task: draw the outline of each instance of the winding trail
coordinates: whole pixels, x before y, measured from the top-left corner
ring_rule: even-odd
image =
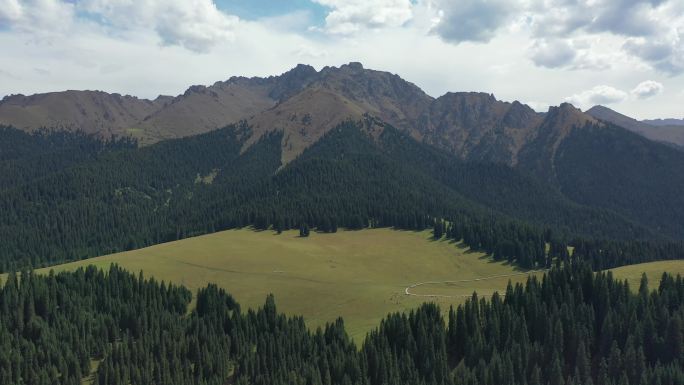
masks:
[[[410,290],[417,287],[427,285],[449,284],[474,282],[490,280],[491,279],[502,278],[546,272],[549,270],[547,269],[543,269],[541,270],[532,270],[524,272],[491,276],[472,279],[445,281],[429,281],[417,283],[410,285],[405,288],[405,295],[418,297],[459,298],[464,298],[471,297],[473,294],[450,295],[432,294],[419,294],[411,293]],[[478,296],[489,296],[487,295],[482,295],[478,294]],[[505,294],[500,294],[500,296],[505,296]]]

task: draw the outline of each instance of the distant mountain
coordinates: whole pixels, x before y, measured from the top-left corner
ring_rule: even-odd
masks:
[[[28,96],[16,95],[5,97],[0,103],[0,123],[28,131],[44,127],[49,128],[77,129],[107,137],[111,135],[122,136],[131,136],[140,140],[144,145],[162,140],[193,135],[219,128],[254,115],[274,106],[282,99],[298,91],[305,86],[316,73],[312,67],[301,65],[277,77],[261,78],[234,77],[224,82],[218,82],[210,86],[192,86],[183,94],[175,97],[161,96],[153,101],[97,91],[68,91]]]
[[[673,119],[644,121],[640,121],[622,114],[603,106],[595,106],[585,112],[598,119],[620,126],[654,141],[670,144],[673,144],[677,146],[684,147],[684,121]],[[668,124],[679,122],[681,124]]]
[[[188,136],[214,130],[243,119],[247,119],[274,107],[280,102],[299,92],[317,76],[315,69],[309,66],[301,65],[279,76],[260,78],[233,77],[226,81],[216,83],[208,87],[202,86],[192,86],[183,94],[176,97],[163,108],[139,122],[137,126],[151,137],[160,140]]]
[[[643,124],[644,123],[655,126],[684,126],[684,119],[675,119],[669,118],[667,119],[662,119],[642,120]]]
[[[152,101],[129,96],[124,96],[97,91],[64,91],[29,96],[19,95],[6,96],[0,103],[0,124],[11,125],[20,129],[31,131],[40,128],[80,129],[88,133],[96,133],[106,137],[111,135],[124,136],[134,134],[133,128],[146,117],[161,109],[171,100],[167,97],[160,97]]]
[[[529,107],[518,102],[509,103],[496,100],[492,94],[470,92],[448,93],[436,99],[428,95],[415,85],[391,73],[366,69],[359,63],[351,63],[338,67],[326,67],[318,71],[308,65],[300,65],[281,75],[265,78],[234,77],[210,86],[192,86],[184,94],[173,97],[159,97],[153,101],[95,91],[72,91],[26,96],[19,95],[7,97],[0,103],[0,123],[30,131],[40,127],[74,129],[102,135],[133,136],[143,144],[210,131],[241,120],[247,120],[254,131],[253,139],[246,142],[247,147],[268,131],[283,130],[283,160],[288,163],[333,127],[346,120],[357,120],[369,116],[405,131],[414,138],[444,149],[466,160],[494,161],[512,165],[517,163],[518,154],[527,142],[535,138],[544,118]]]

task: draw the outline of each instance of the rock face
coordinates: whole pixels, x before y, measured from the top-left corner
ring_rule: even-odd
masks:
[[[316,74],[308,78],[300,92],[282,100],[273,107],[248,119],[254,131],[250,144],[269,131],[281,130],[285,132],[283,143],[283,163],[289,162],[340,122],[349,119],[358,121],[370,116],[403,130],[415,138],[457,155],[465,160],[502,163],[512,166],[518,165],[521,152],[526,148],[548,142],[554,146],[550,153],[554,153],[559,142],[574,128],[596,120],[569,105],[562,106],[556,114],[553,109],[546,115],[539,114],[527,106],[518,102],[511,103],[499,101],[492,95],[483,93],[450,93],[435,99],[424,93],[420,88],[391,73],[364,69],[360,63],[351,63],[338,68],[326,67]],[[372,130],[375,135],[382,131],[381,125]],[[538,138],[543,133],[548,139]]]
[[[572,130],[597,121],[591,114],[601,119],[606,119],[597,106],[587,115],[567,104],[552,108],[547,114],[540,114],[520,102],[503,102],[486,93],[448,93],[436,99],[428,95],[415,85],[392,73],[366,69],[359,63],[351,63],[338,67],[326,67],[318,71],[308,65],[300,65],[278,76],[263,78],[234,77],[208,86],[192,86],[180,96],[163,96],[150,100],[95,91],[70,91],[29,96],[8,96],[0,102],[0,123],[28,130],[44,127],[78,129],[103,135],[130,135],[138,138],[143,145],[166,139],[182,137],[209,131],[242,120],[247,121],[253,128],[247,147],[269,131],[283,130],[283,163],[289,162],[340,122],[346,120],[369,120],[390,124],[429,144],[457,155],[464,160],[502,163],[512,166],[532,167],[540,158],[553,159],[559,144]],[[380,135],[383,123],[374,124],[374,135]],[[616,122],[633,130],[628,121]]]
[[[530,108],[518,102],[508,103],[496,100],[493,95],[482,93],[448,93],[434,101],[422,116],[420,128],[427,142],[455,153],[467,160],[491,161],[516,164],[519,151],[530,138],[534,136],[536,128],[541,124],[542,117]]]
[[[283,145],[283,162],[287,163],[341,122],[346,120],[363,121],[365,116],[371,116],[407,131],[420,138],[420,132],[416,129],[420,115],[428,108],[433,99],[416,86],[391,73],[364,69],[360,63],[351,63],[338,68],[326,67],[314,75],[306,78],[305,86],[297,93],[283,99],[273,107],[247,120],[255,131],[249,145],[267,132],[275,130],[284,130]]]

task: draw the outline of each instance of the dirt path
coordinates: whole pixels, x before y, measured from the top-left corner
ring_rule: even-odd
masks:
[[[419,294],[411,293],[410,290],[419,286],[444,284],[463,283],[482,281],[499,278],[503,278],[524,275],[529,275],[535,273],[539,273],[548,271],[548,269],[541,270],[532,270],[524,272],[491,276],[479,278],[462,280],[448,281],[430,281],[417,283],[410,285],[405,288],[405,295],[418,297],[461,298],[466,298],[471,296],[473,294],[451,295],[429,294]],[[501,294],[499,295],[503,296],[506,294]]]

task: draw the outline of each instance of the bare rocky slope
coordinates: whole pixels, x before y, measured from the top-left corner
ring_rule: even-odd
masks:
[[[153,101],[95,91],[69,91],[29,96],[17,95],[7,97],[0,102],[0,123],[30,131],[41,127],[75,129],[107,136],[134,136],[144,145],[167,139],[189,136],[213,130],[241,120],[247,121],[252,129],[252,138],[247,141],[246,148],[268,132],[283,131],[283,163],[287,163],[341,122],[347,120],[372,120],[388,123],[408,133],[414,138],[450,152],[465,160],[474,161],[491,161],[516,167],[524,157],[525,164],[533,164],[533,156],[553,157],[559,144],[571,131],[597,119],[605,120],[641,134],[651,139],[678,143],[679,139],[674,134],[665,139],[657,133],[669,129],[661,127],[644,130],[645,124],[626,117],[615,118],[616,112],[609,116],[597,106],[586,114],[567,104],[553,108],[546,114],[537,113],[528,106],[516,101],[511,103],[497,100],[492,94],[469,92],[448,93],[435,99],[415,85],[392,73],[366,69],[359,63],[351,63],[338,67],[326,67],[318,71],[308,65],[300,65],[283,74],[266,78],[233,77],[209,86],[192,86],[183,94],[175,97],[161,96]],[[381,124],[375,128],[378,133],[383,130]],[[679,131],[684,145],[684,130]]]

